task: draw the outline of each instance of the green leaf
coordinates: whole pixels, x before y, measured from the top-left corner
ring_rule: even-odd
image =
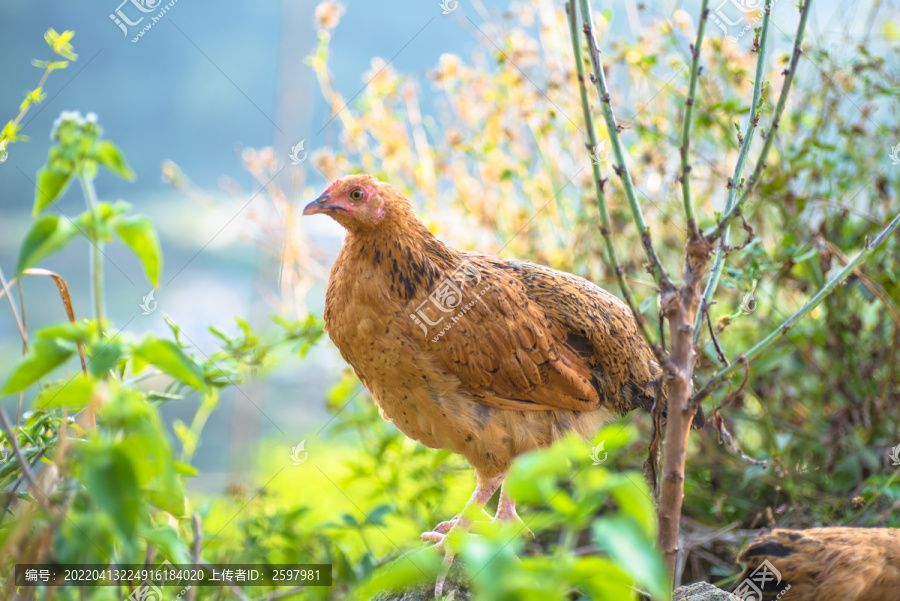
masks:
[[[31,344],[26,355],[14,366],[8,380],[0,394],[7,394],[16,393],[24,390],[49,373],[64,362],[75,353],[76,347],[71,342],[54,339],[37,338]]]
[[[142,535],[149,541],[162,551],[163,558],[175,564],[183,564],[190,563],[191,559],[186,546],[175,529],[170,526],[163,526],[157,529],[147,530]]]
[[[665,600],[670,599],[670,593],[666,568],[658,551],[654,549],[651,540],[645,536],[643,530],[636,521],[629,517],[617,517],[597,520],[592,526],[592,532],[596,543],[608,552],[611,558],[615,561],[649,591],[654,599]]]
[[[191,476],[199,476],[199,471],[193,466],[183,462],[178,461],[174,462],[175,472],[182,475]]]
[[[201,391],[208,391],[208,387],[205,382],[203,374],[199,366],[190,359],[178,345],[170,341],[151,337],[145,340],[135,351],[135,355],[155,366],[176,379]]]
[[[78,235],[78,230],[66,218],[47,214],[34,221],[26,234],[21,247],[16,271],[18,276],[27,269],[34,266],[43,259],[52,254],[59,251]]]
[[[630,515],[641,528],[647,538],[652,539],[656,533],[655,506],[651,499],[650,494],[643,479],[635,472],[617,473],[618,478],[612,489],[612,494],[624,514]]]
[[[61,34],[57,33],[53,28],[49,28],[44,35],[46,41],[51,48],[58,54],[70,60],[76,60],[77,56],[73,51],[70,41],[74,35],[74,31],[66,30]]]
[[[124,347],[122,343],[114,339],[110,339],[104,343],[100,348],[95,349],[88,364],[88,368],[91,374],[97,377],[102,377],[114,368],[119,359],[123,356],[124,351]]]
[[[91,155],[97,162],[103,165],[117,175],[129,181],[133,181],[135,177],[134,173],[128,165],[121,151],[111,142],[107,140],[100,140],[94,146]]]
[[[73,379],[61,381],[41,390],[34,402],[35,407],[48,409],[61,407],[76,408],[85,406],[90,399],[95,385],[94,380],[79,373]]]
[[[378,591],[403,589],[411,585],[433,581],[441,567],[441,556],[431,548],[425,549],[404,555],[377,568],[371,579],[365,586],[359,595],[363,598],[373,597]]]
[[[110,449],[94,449],[83,458],[82,467],[82,480],[86,489],[99,509],[109,515],[127,542],[133,540],[139,520],[144,513],[134,470],[127,455],[116,445]]]
[[[32,65],[39,68],[51,70],[62,69],[66,68],[68,65],[68,61],[47,61],[32,59]]]
[[[85,323],[61,322],[42,328],[34,333],[37,338],[49,338],[47,339],[59,338],[76,342],[87,343],[91,337],[91,332],[89,326]]]
[[[122,242],[136,254],[142,264],[148,279],[154,287],[158,287],[160,278],[162,257],[158,239],[152,223],[147,217],[140,216],[118,218],[114,222],[115,230]]]
[[[37,184],[33,211],[33,215],[37,215],[45,208],[53,203],[65,190],[70,182],[72,175],[70,172],[43,166],[37,173]]]

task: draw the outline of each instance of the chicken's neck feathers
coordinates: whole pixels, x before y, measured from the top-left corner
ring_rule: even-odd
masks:
[[[344,272],[344,277],[364,277],[384,280],[401,299],[408,300],[414,298],[425,289],[429,291],[450,272],[457,268],[464,259],[462,253],[448,246],[435,237],[422,222],[410,214],[385,222],[381,228],[364,232],[348,232],[335,266],[340,271],[352,268],[356,273]]]

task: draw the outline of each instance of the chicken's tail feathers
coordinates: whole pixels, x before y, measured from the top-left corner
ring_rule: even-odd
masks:
[[[736,561],[746,566],[736,580],[734,594],[739,595],[745,592],[756,591],[761,593],[760,601],[772,601],[778,597],[790,583],[785,580],[789,570],[783,559],[793,555],[797,551],[791,546],[792,537],[797,536],[790,531],[780,530],[760,537],[742,550]],[[798,584],[795,580],[794,587]]]
[[[755,589],[762,590],[761,601],[776,599],[788,599],[824,601],[896,600],[900,585],[900,533],[896,529],[878,528],[823,527],[805,530],[792,530],[778,529],[757,538],[739,553],[737,561],[747,566],[737,580],[735,595]],[[789,595],[781,594],[787,589],[791,590]]]

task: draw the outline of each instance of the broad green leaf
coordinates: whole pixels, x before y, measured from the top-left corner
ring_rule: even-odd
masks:
[[[162,553],[163,558],[175,564],[181,564],[190,563],[191,559],[186,546],[175,529],[170,526],[163,526],[156,529],[149,529],[142,533],[147,541],[153,543]]]
[[[612,489],[612,494],[624,514],[631,516],[642,529],[647,538],[651,539],[656,535],[655,505],[652,500],[643,478],[636,472],[623,472],[618,475],[617,482]]]
[[[59,382],[41,390],[34,403],[37,408],[55,408],[59,407],[76,408],[85,406],[88,402],[94,389],[95,381],[79,373],[74,378]]]
[[[33,211],[33,215],[37,215],[45,208],[53,203],[65,190],[70,182],[72,173],[48,167],[42,167],[37,174],[37,184]]]
[[[49,339],[58,338],[84,343],[90,340],[91,334],[88,324],[81,322],[71,323],[73,322],[61,322],[41,329],[34,333],[37,338],[45,338]]]
[[[154,287],[159,287],[162,257],[158,239],[152,223],[147,217],[141,216],[121,218],[114,220],[115,230],[122,242],[136,254],[143,266],[148,279]]]
[[[630,517],[616,517],[597,520],[591,527],[595,543],[602,547],[616,563],[630,574],[644,587],[650,592],[653,598],[662,601],[670,598],[667,571],[659,552],[654,548],[650,539],[646,537],[641,526]]]
[[[130,209],[130,205],[121,201],[114,204],[103,202],[98,202],[93,210],[87,210],[77,217],[74,222],[77,228],[93,241],[108,242],[112,240],[114,227],[121,215]]]
[[[592,593],[594,599],[637,599],[636,595],[631,587],[632,579],[620,566],[605,557],[579,557],[571,573],[572,583]]]
[[[102,140],[97,142],[93,149],[92,156],[97,162],[103,165],[117,175],[127,180],[132,181],[135,177],[134,173],[128,165],[121,151],[111,142],[107,140]]]
[[[135,355],[140,357],[145,361],[155,366],[176,379],[202,391],[208,391],[202,371],[184,352],[178,345],[170,341],[152,337],[146,339],[135,351]]]
[[[82,480],[86,489],[99,509],[109,515],[127,542],[133,540],[141,516],[145,514],[142,504],[133,466],[121,448],[115,446],[110,449],[96,449],[84,455],[81,467],[82,471]]]
[[[17,268],[17,274],[21,274],[27,269],[36,265],[39,261],[60,250],[78,235],[78,231],[67,218],[47,214],[35,220],[26,234],[21,246]]]
[[[114,338],[103,342],[99,348],[95,348],[88,364],[88,369],[93,376],[102,377],[114,368],[119,359],[123,356],[124,351],[124,347],[122,343]]]
[[[146,487],[147,496],[148,500],[152,505],[169,513],[176,517],[184,516],[186,509],[184,488],[182,482],[173,472],[172,474],[161,477]]]
[[[441,567],[441,557],[430,547],[423,550],[414,552],[404,555],[377,568],[373,576],[360,593],[361,598],[369,598],[379,591],[402,589],[414,584],[422,584],[434,580]]]
[[[68,341],[53,339],[37,338],[31,344],[26,355],[17,363],[13,366],[12,371],[3,389],[0,393],[5,394],[17,393],[27,388],[59,366],[75,353],[76,349],[75,345]]]

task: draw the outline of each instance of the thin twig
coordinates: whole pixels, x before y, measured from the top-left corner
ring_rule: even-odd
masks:
[[[792,58],[789,67],[784,73],[786,78],[773,115],[773,120],[765,138],[765,142],[760,154],[755,170],[747,182],[741,195],[730,209],[726,211],[722,218],[708,235],[713,241],[723,234],[725,228],[734,216],[740,212],[743,205],[755,188],[759,180],[761,173],[765,167],[765,161],[774,142],[789,91],[797,69],[799,58],[802,53],[802,41],[812,0],[805,0],[800,10],[800,18],[795,36]]]
[[[19,477],[10,491],[7,495],[7,499],[0,518],[0,524],[2,524],[10,507],[18,489],[21,484],[26,478],[24,473]],[[46,448],[41,448],[40,450],[30,464],[32,469],[34,468],[46,452]]]
[[[76,318],[73,305],[67,283],[63,277],[52,271],[41,268],[30,268],[23,271],[23,275],[46,276],[51,278],[56,286],[69,322],[76,325]],[[83,344],[80,342],[76,342],[83,373],[86,377],[88,374],[87,370]],[[25,310],[23,305],[22,309],[23,321],[23,325],[25,322]],[[21,292],[21,279],[19,288]]]
[[[706,299],[701,299],[701,316],[705,313],[712,342],[713,341],[718,357],[726,367],[730,364],[720,346],[713,327],[709,311],[709,306],[707,303]]]
[[[762,104],[762,95],[769,25],[773,0],[768,0],[765,5],[763,20],[758,36],[754,43],[758,54],[751,102],[747,125],[740,146],[739,153],[732,176],[728,181],[728,193],[725,206],[726,215],[734,206],[737,194],[742,186],[742,175],[758,123]],[[727,247],[727,242],[731,223],[726,223],[719,241],[711,273],[703,293],[704,300],[709,304],[714,294],[723,270]],[[694,330],[694,344],[698,342],[702,329],[700,325],[701,313],[698,317]],[[762,164],[765,157],[761,155],[757,168]],[[777,114],[772,125],[777,123]],[[754,178],[759,175],[755,173]]]
[[[659,360],[664,353],[654,339],[648,327],[626,277],[624,268],[619,260],[613,243],[607,201],[604,190],[606,180],[601,177],[599,161],[595,155],[598,145],[597,135],[592,116],[586,87],[584,66],[578,33],[574,2],[566,2],[566,10],[569,23],[582,107],[587,133],[587,146],[591,155],[592,174],[600,217],[600,232],[603,238],[606,254],[606,267],[615,274],[625,301],[633,313],[636,322],[644,337]]]
[[[680,150],[681,158],[681,182],[684,208],[689,232],[692,237],[699,235],[694,214],[694,209],[690,189],[690,172],[691,168],[689,164],[690,134],[696,86],[699,74],[699,61],[705,28],[708,18],[708,0],[703,0],[701,6],[696,41],[691,47],[692,58],[690,79],[688,95],[685,104],[685,111],[683,120],[682,141]]]
[[[98,336],[102,338],[104,315],[103,284],[103,255],[102,250],[103,242],[97,227],[100,222],[97,206],[99,202],[92,177],[88,175],[88,171],[85,167],[78,177],[81,184],[88,209],[92,216],[93,225],[92,230],[93,237],[91,247],[91,276],[97,323]]]
[[[10,288],[15,281],[15,278],[9,282],[6,281],[1,266],[0,269],[0,286],[2,286],[2,290],[0,290],[0,297],[6,296],[8,300],[13,316],[23,342],[23,352],[27,350],[27,334],[23,324],[20,319],[14,303],[9,292]]]
[[[9,441],[15,455],[22,469],[23,476],[27,479],[32,488],[41,495],[35,494],[34,497],[46,511],[50,512],[49,501],[37,484],[36,476],[32,471],[30,465],[19,446],[17,438],[4,411],[0,408],[0,424]]]
[[[886,309],[895,325],[896,329],[900,331],[900,312],[897,307],[883,287],[860,270],[861,269],[855,269],[854,274],[872,294],[878,298]],[[838,259],[842,266],[847,264],[848,260],[841,250],[835,246],[828,240],[821,239],[821,243]]]
[[[193,533],[192,563],[197,566],[200,562],[200,556],[202,537],[202,532],[199,515],[194,513],[191,520]],[[194,601],[198,587],[192,585],[187,592],[187,601]]]
[[[635,191],[631,176],[625,161],[624,148],[619,133],[619,128],[612,111],[609,88],[606,81],[600,57],[600,52],[593,34],[593,22],[589,0],[580,0],[584,34],[587,40],[593,71],[592,79],[600,96],[602,110],[606,123],[617,165],[613,167],[620,179],[645,251],[650,263],[651,273],[662,291],[673,290],[674,286],[658,258],[653,247],[650,230],[645,221]]]
[[[715,374],[695,396],[691,403],[698,404],[709,395],[713,388],[725,378],[735,371],[743,359],[748,361],[754,358],[781,336],[786,334],[797,321],[808,313],[850,276],[860,264],[864,262],[868,257],[900,224],[900,213],[893,219],[877,237],[866,245],[853,259],[795,313],[789,317],[774,330],[738,358],[734,363]]]

